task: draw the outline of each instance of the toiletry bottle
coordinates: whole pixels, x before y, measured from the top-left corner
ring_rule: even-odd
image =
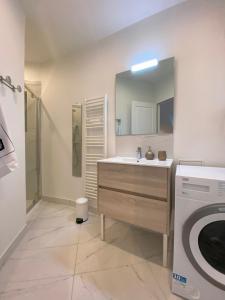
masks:
[[[161,161],[165,161],[167,159],[167,155],[166,151],[158,151],[158,159]]]
[[[154,158],[154,153],[152,151],[150,145],[149,148],[145,155],[145,158],[148,160],[153,160]]]

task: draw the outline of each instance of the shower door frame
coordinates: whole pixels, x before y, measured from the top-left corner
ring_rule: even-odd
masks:
[[[25,85],[24,89],[27,94],[29,93],[32,97],[36,99],[36,141],[37,139],[36,146],[36,162],[37,182],[37,188],[34,199],[32,199],[33,201],[32,206],[27,209],[27,213],[41,200],[42,196],[42,185],[41,164],[41,97],[39,97],[31,90],[33,89],[28,86],[33,85],[40,85],[41,87],[41,82],[31,81],[25,81]],[[27,117],[27,106],[25,106],[26,113],[25,118]],[[24,104],[27,105],[27,103]]]

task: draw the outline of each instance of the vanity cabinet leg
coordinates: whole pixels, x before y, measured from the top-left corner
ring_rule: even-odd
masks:
[[[167,267],[168,263],[168,236],[167,234],[163,234],[163,266],[166,267]]]
[[[105,215],[103,214],[100,215],[101,221],[101,240],[104,241],[105,239]]]

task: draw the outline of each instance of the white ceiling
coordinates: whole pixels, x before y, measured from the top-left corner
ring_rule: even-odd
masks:
[[[26,61],[31,62],[43,62],[47,60],[54,59],[71,52],[79,50],[85,47],[89,46],[93,43],[135,23],[147,17],[157,13],[186,0],[19,0],[24,8],[27,17],[26,44]]]

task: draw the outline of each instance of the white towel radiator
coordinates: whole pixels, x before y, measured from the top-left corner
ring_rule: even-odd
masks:
[[[84,154],[85,160],[84,166],[85,170],[85,195],[89,200],[90,206],[96,208],[97,206],[97,160],[102,159],[107,157],[107,95],[103,96],[105,97],[101,97],[92,99],[85,99],[84,107],[85,139],[84,138],[85,144]]]

